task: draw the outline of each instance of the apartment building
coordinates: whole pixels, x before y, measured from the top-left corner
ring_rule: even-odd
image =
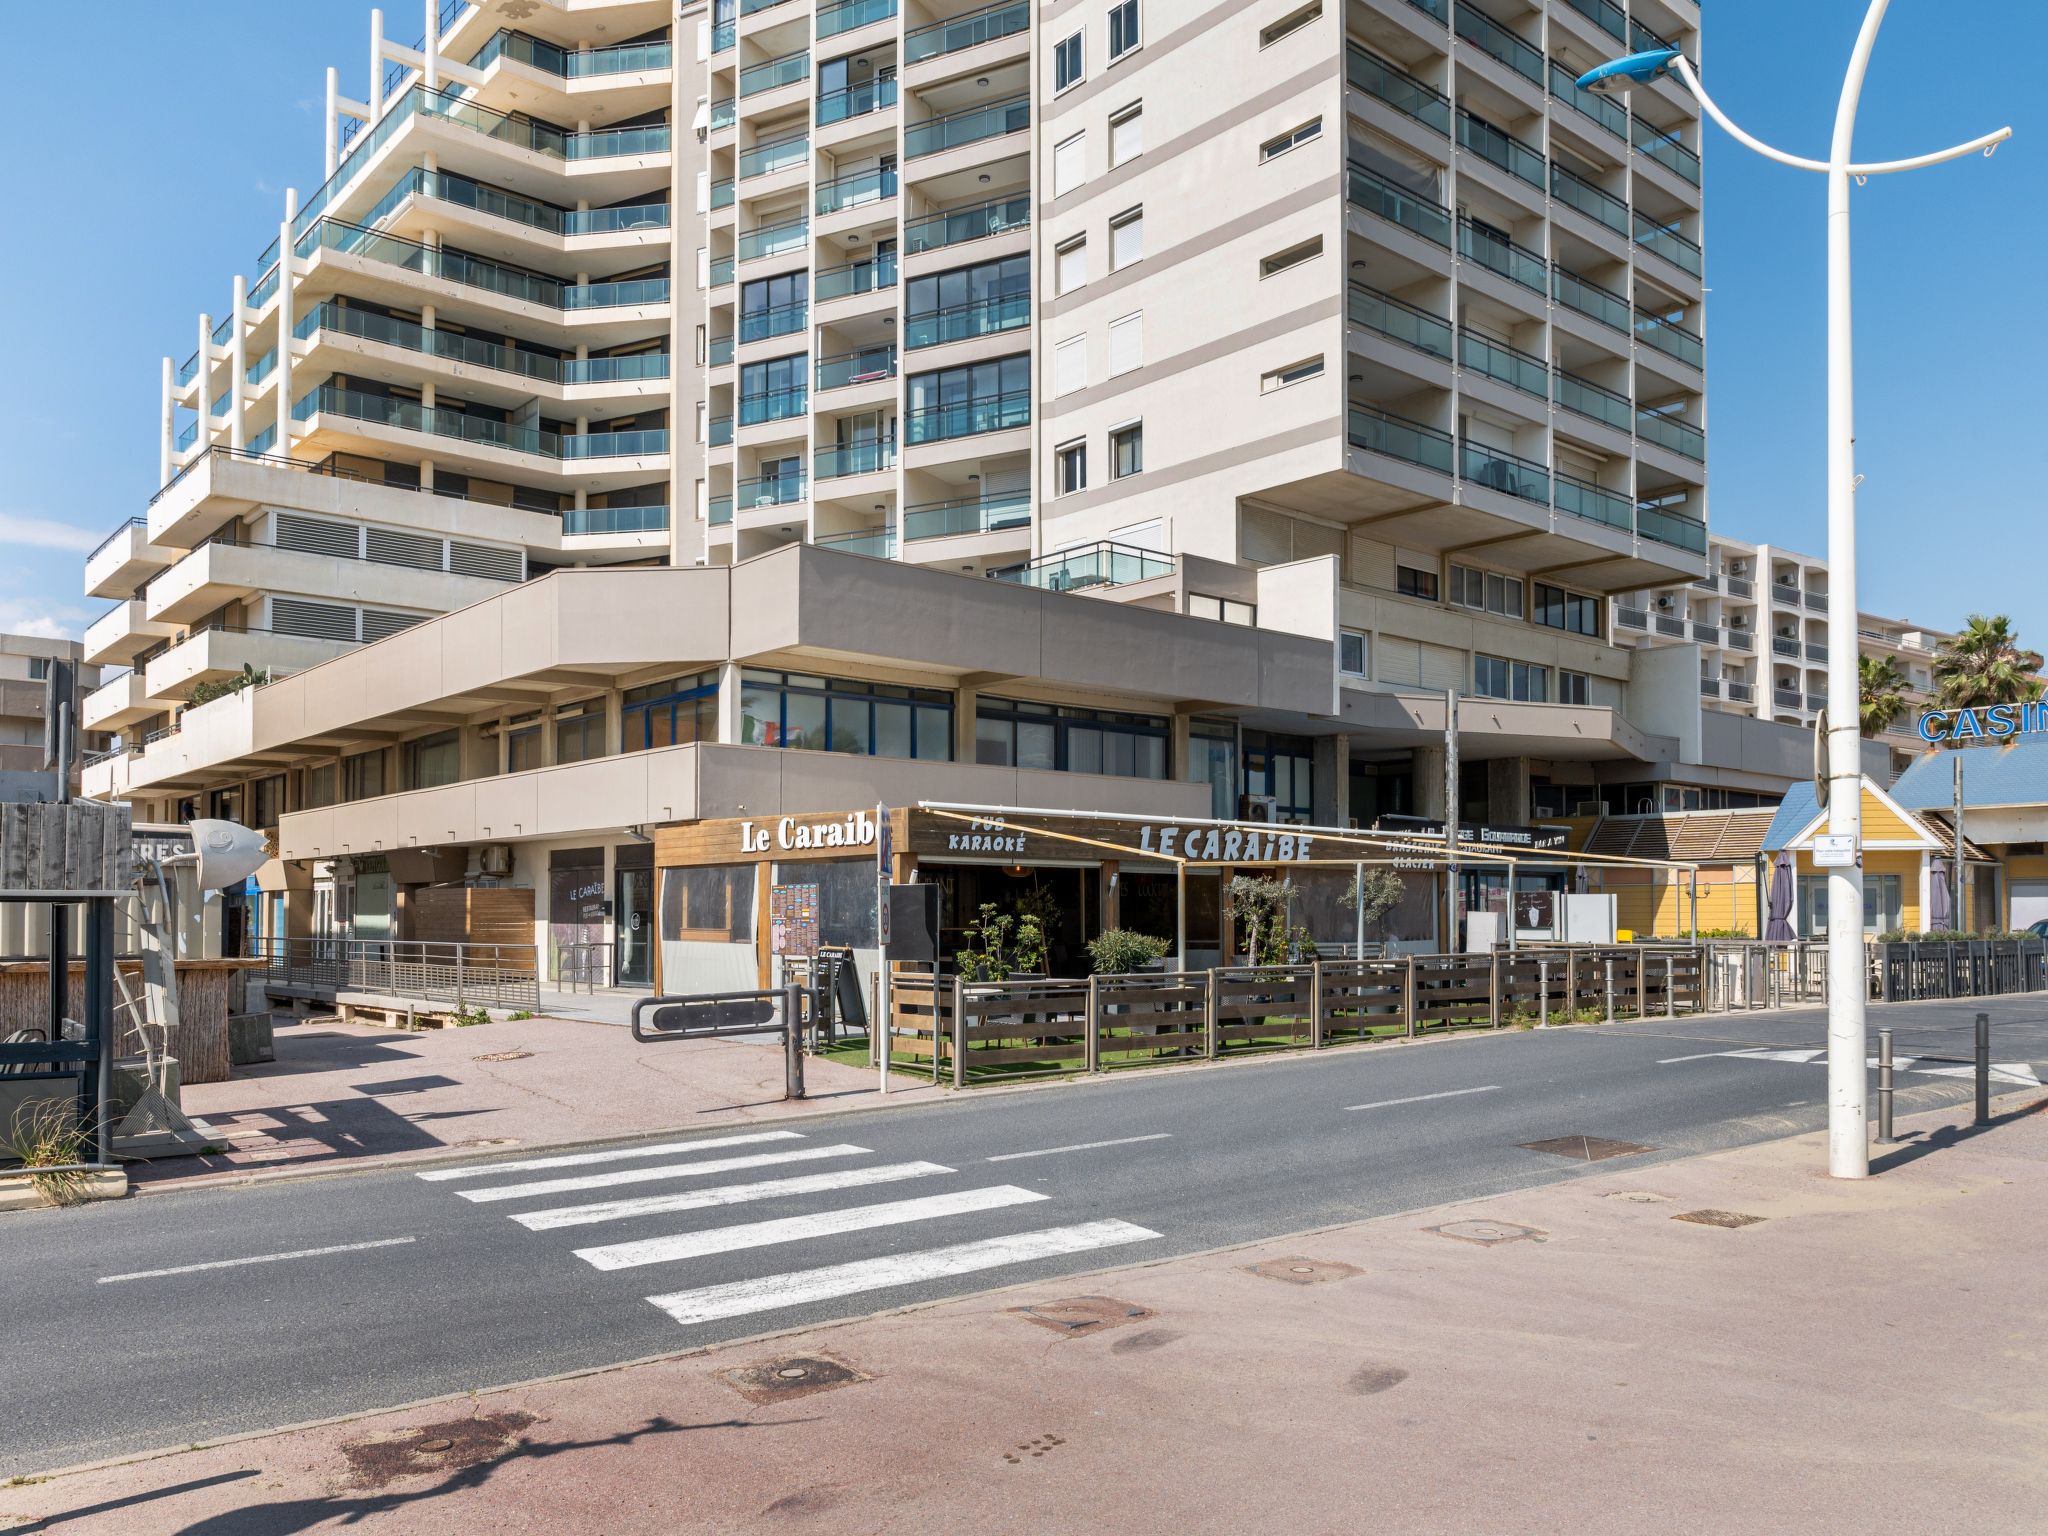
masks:
[[[82,647],[75,641],[17,634],[0,634],[0,772],[39,772],[43,769],[46,735],[46,687],[51,661],[70,661],[76,669],[79,693],[99,686],[99,668],[81,664]],[[81,730],[80,743],[81,752],[99,751],[105,744],[100,734]]]
[[[419,47],[397,47],[373,14],[381,78],[368,101],[334,100],[333,169],[166,385],[164,488],[88,562],[88,588],[118,601],[87,647],[143,674],[99,715],[131,735],[87,780],[159,817],[234,814],[276,831],[264,932],[403,933],[413,892],[489,884],[531,891],[535,938],[561,954],[610,945],[619,980],[645,983],[656,931],[686,947],[755,923],[740,880],[655,866],[654,832],[689,827],[698,854],[757,850],[758,817],[841,817],[922,800],[1340,824],[1445,811],[1447,694],[1458,693],[1460,817],[1506,827],[1574,814],[1766,804],[1810,767],[1796,729],[1703,709],[1689,656],[1614,643],[1612,599],[1707,576],[1700,123],[1665,83],[1621,103],[1577,92],[1577,73],[1629,45],[1700,48],[1693,0],[1408,0],[951,4],[909,0],[714,0],[709,10],[529,0],[437,10]],[[1012,862],[967,856],[947,890],[967,914]]]

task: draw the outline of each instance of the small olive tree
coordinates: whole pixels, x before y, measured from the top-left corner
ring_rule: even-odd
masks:
[[[1382,865],[1369,868],[1352,880],[1338,900],[1346,909],[1357,911],[1367,927],[1376,929],[1388,913],[1398,906],[1405,896],[1405,884],[1391,868]]]

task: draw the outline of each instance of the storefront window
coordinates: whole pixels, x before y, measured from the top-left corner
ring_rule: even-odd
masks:
[[[659,917],[663,941],[752,942],[753,935],[755,868],[752,864],[662,869]]]
[[[743,675],[741,737],[745,744],[929,760],[952,759],[953,697],[946,691],[748,669]]]
[[[1234,819],[1237,810],[1236,729],[1228,722],[1193,720],[1190,725],[1187,781],[1207,783],[1211,789],[1211,816],[1220,819]]]
[[[977,762],[990,765],[1156,779],[1165,779],[1170,723],[1167,718],[988,698],[977,701],[976,738]]]
[[[706,672],[690,677],[675,678],[626,691],[621,702],[621,751],[632,752],[716,738],[717,672]]]
[[[858,949],[873,949],[878,943],[876,920],[877,887],[875,865],[870,859],[838,859],[797,863],[779,863],[774,866],[774,880],[777,885],[816,885],[819,889],[819,943],[826,945],[843,945]]]
[[[1902,879],[1896,874],[1866,874],[1863,887],[1863,928],[1867,935],[1901,928]],[[1827,876],[1821,875],[1803,875],[1798,878],[1798,932],[1805,937],[1820,937],[1828,932]]]

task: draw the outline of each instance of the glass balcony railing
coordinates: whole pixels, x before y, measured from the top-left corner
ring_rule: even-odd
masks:
[[[566,158],[575,161],[666,153],[671,148],[671,130],[667,124],[566,134]]]
[[[639,429],[622,431],[563,435],[559,437],[560,457],[566,460],[584,460],[623,457],[651,457],[668,453],[668,434],[665,429]]]
[[[1454,9],[1453,26],[1458,36],[1540,86],[1543,78],[1543,56],[1540,50],[1470,4],[1468,0],[1458,0]]]
[[[1556,200],[1619,233],[1627,234],[1630,212],[1625,203],[1560,166],[1551,165],[1551,193]]]
[[[903,537],[906,541],[989,532],[1028,527],[1031,520],[1029,493],[1022,490],[976,497],[966,497],[906,507],[901,518]]]
[[[562,382],[562,361],[553,354],[507,347],[460,333],[436,330],[350,306],[323,302],[301,318],[293,328],[294,337],[308,341],[321,332],[379,343],[482,368],[552,383]]]
[[[1701,166],[1699,157],[1674,137],[1657,129],[1642,118],[1632,118],[1630,127],[1631,141],[1645,155],[1663,165],[1694,186],[1701,185]]]
[[[728,526],[732,524],[734,515],[733,497],[729,496],[715,496],[708,499],[707,508],[707,522],[710,527]]]
[[[1630,432],[1633,415],[1631,403],[1626,397],[1559,369],[1554,376],[1554,398],[1561,408],[1603,423],[1622,432]]]
[[[1555,477],[1556,508],[1565,514],[1626,531],[1632,527],[1632,504],[1629,497],[1558,471]]]
[[[175,439],[174,448],[178,453],[190,448],[196,443],[198,436],[198,424],[196,419],[180,430]]]
[[[739,179],[749,179],[807,163],[809,155],[809,138],[807,133],[799,133],[774,140],[757,143],[737,156],[737,172]]]
[[[212,417],[219,419],[225,419],[229,413],[232,390],[225,390],[214,399],[210,406],[210,413]]]
[[[1701,554],[1706,551],[1707,537],[1705,525],[1693,519],[1676,515],[1661,509],[1640,506],[1636,512],[1636,531],[1640,537]]]
[[[917,157],[1021,131],[1030,125],[1030,100],[1027,96],[940,116],[907,126],[904,140],[906,157]]]
[[[669,297],[669,280],[664,277],[593,283],[563,287],[561,308],[571,311],[590,310],[622,306],[666,303]]]
[[[1618,42],[1626,41],[1626,26],[1622,10],[1610,0],[1566,0],[1572,9],[1587,17]]]
[[[807,411],[808,390],[800,386],[741,396],[738,403],[738,421],[741,426],[751,426],[775,420],[782,420],[801,416]]]
[[[707,365],[712,367],[729,366],[733,362],[735,339],[731,334],[726,336],[709,338],[707,345]]]
[[[814,270],[812,277],[812,292],[817,303],[895,287],[898,279],[898,266],[895,252],[885,252],[872,259]]]
[[[1550,94],[1590,119],[1610,133],[1625,140],[1628,136],[1629,120],[1627,111],[1613,99],[1580,89],[1573,73],[1553,62],[1549,67]]]
[[[196,352],[178,367],[175,377],[176,386],[180,388],[192,382],[198,372],[198,355]]]
[[[978,240],[1030,226],[1030,200],[1027,194],[1019,193],[906,221],[904,232],[905,251],[914,254]]]
[[[732,98],[724,98],[710,103],[707,128],[712,131],[733,127],[736,122],[736,100]]]
[[[317,413],[331,415],[454,439],[475,445],[554,458],[560,457],[559,437],[555,433],[519,427],[452,408],[424,406],[418,402],[378,396],[326,383],[303,397],[293,406],[293,420],[304,421]]]
[[[280,278],[280,267],[272,265],[249,292],[247,298],[248,307],[252,314],[261,312],[276,295]]]
[[[882,345],[818,359],[816,367],[817,388],[821,391],[877,382],[895,377],[897,370],[897,353],[894,345]]]
[[[1676,231],[1653,223],[1639,214],[1635,218],[1635,243],[1653,252],[1692,276],[1699,277],[1703,272],[1702,252],[1699,246]]]
[[[374,260],[432,277],[495,293],[524,302],[565,311],[667,301],[669,280],[662,278],[574,286],[561,280],[460,253],[441,249],[338,220],[322,219],[297,242],[296,254],[304,259],[322,248]]]
[[[748,510],[764,507],[789,505],[803,500],[806,493],[806,478],[799,468],[789,473],[740,480],[735,486],[734,503],[737,510]]]
[[[815,13],[816,36],[820,41],[856,28],[892,18],[897,14],[897,0],[838,0],[838,3],[822,6]]]
[[[1548,264],[1542,256],[1503,237],[1490,228],[1479,226],[1461,217],[1458,224],[1458,249],[1461,257],[1540,294],[1548,292]]]
[[[709,188],[709,206],[712,211],[733,206],[736,200],[736,184],[733,178],[727,177],[711,182]]]
[[[906,64],[912,64],[1027,31],[1029,24],[1029,5],[1022,0],[1004,0],[999,3],[947,20],[911,29],[905,34],[903,58]]]
[[[740,99],[797,82],[807,77],[810,66],[810,55],[806,49],[740,69],[737,82],[737,95]]]
[[[925,406],[906,410],[904,417],[906,440],[911,445],[959,438],[1025,426],[1030,422],[1030,395],[1027,389],[956,403]]]
[[[1639,311],[1634,316],[1634,333],[1639,339],[1696,369],[1704,367],[1704,346],[1702,338],[1669,319]]]
[[[1451,0],[1406,0],[1411,6],[1431,16],[1439,22],[1448,25],[1448,6]]]
[[[897,172],[894,167],[882,167],[853,173],[816,184],[814,208],[817,214],[824,215],[897,197],[899,189]]]
[[[897,461],[897,446],[893,437],[818,448],[813,454],[814,476],[819,481],[893,469]]]
[[[1549,507],[1553,501],[1548,467],[1504,451],[1462,439],[1459,443],[1460,478],[1466,482]]]
[[[1072,591],[1095,587],[1123,585],[1172,575],[1175,565],[1172,557],[1152,550],[1104,541],[1095,544],[1057,553],[1022,564],[990,571],[992,579],[1054,591]]]
[[[738,339],[741,345],[804,331],[808,322],[808,303],[801,301],[742,313],[738,322]]]
[[[750,16],[789,2],[789,0],[740,0],[740,16]]]
[[[708,263],[707,274],[709,287],[714,289],[731,284],[734,280],[735,258],[730,256],[714,258]]]
[[[248,383],[253,386],[260,385],[275,368],[278,358],[277,348],[273,345],[248,366],[245,374]]]
[[[590,78],[671,68],[673,60],[671,43],[663,40],[580,50],[565,48],[519,32],[500,30],[468,61],[471,68],[484,69],[501,57],[565,78]]]
[[[1447,433],[1369,405],[1354,403],[1348,409],[1347,433],[1350,446],[1446,474],[1452,472],[1453,440]]]
[[[1451,107],[1448,99],[1432,87],[1409,75],[1394,64],[1354,42],[1347,42],[1346,76],[1350,84],[1441,133],[1450,134]]]
[[[896,550],[896,538],[893,530],[885,528],[819,536],[812,541],[817,547],[884,559],[894,559]]]
[[[1417,350],[1448,361],[1453,356],[1453,332],[1449,322],[1427,311],[1355,282],[1349,288],[1347,296],[1348,312],[1351,322]]]
[[[1683,48],[1668,41],[1638,20],[1631,18],[1629,22],[1629,48],[1631,52],[1659,51],[1669,49],[1683,52],[1697,66],[1696,48],[1690,47]]]
[[[269,452],[276,444],[278,433],[277,427],[274,423],[249,438],[244,451],[248,454],[260,456]]]
[[[815,109],[817,122],[820,127],[890,108],[898,103],[898,84],[894,76],[859,83],[837,91],[820,94]]]
[[[1543,359],[1467,331],[1460,331],[1459,336],[1459,359],[1462,367],[1548,402],[1550,397],[1549,368]]]
[[[1554,267],[1551,276],[1551,291],[1558,304],[1625,333],[1630,330],[1631,307],[1622,297],[1561,267]]]
[[[1012,330],[1027,325],[1030,319],[1030,295],[1023,293],[952,306],[921,314],[907,314],[904,321],[904,347],[913,349]]]
[[[566,385],[608,384],[666,380],[671,376],[671,357],[666,351],[649,351],[616,356],[598,356],[581,359],[565,358],[560,364],[561,380]]]
[[[710,50],[714,56],[732,49],[736,43],[736,19],[715,23],[712,28]]]
[[[1351,203],[1403,227],[1446,248],[1450,247],[1453,216],[1448,208],[1396,186],[1354,161],[1348,164],[1348,198]]]
[[[1544,186],[1545,160],[1540,151],[1489,123],[1461,109],[1457,117],[1457,143],[1484,160],[1539,189]]]
[[[215,346],[226,347],[232,339],[234,332],[234,318],[231,314],[216,322],[211,333],[211,340]]]
[[[708,417],[707,424],[707,442],[709,446],[716,447],[729,445],[733,442],[734,422],[731,414]]]
[[[1704,434],[1697,427],[1676,418],[1653,411],[1640,411],[1636,419],[1636,435],[1643,440],[1655,443],[1682,456],[1703,463],[1706,455]]]
[[[808,239],[808,221],[804,217],[785,222],[757,228],[741,233],[736,243],[737,259],[744,261],[781,254],[804,246]]]
[[[666,531],[669,525],[669,509],[664,505],[567,509],[562,513],[563,535],[570,536],[654,532]]]

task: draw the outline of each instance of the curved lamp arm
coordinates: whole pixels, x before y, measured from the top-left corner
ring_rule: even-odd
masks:
[[[1679,53],[1669,66],[1704,109],[1726,131],[1743,144],[1766,157],[1795,168],[1826,174],[1831,168],[1826,162],[1792,155],[1772,147],[1743,130],[1708,95],[1687,57]],[[2007,127],[1945,150],[1900,160],[1850,165],[1847,169],[1852,176],[1887,174],[1919,168],[1982,151],[1989,153],[1998,144],[2011,137],[2012,130]]]

